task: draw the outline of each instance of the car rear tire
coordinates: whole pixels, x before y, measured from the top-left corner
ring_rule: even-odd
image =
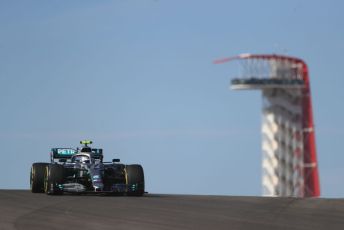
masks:
[[[33,163],[31,168],[30,175],[30,188],[32,193],[44,193],[44,177],[45,169],[48,164],[49,163]]]
[[[145,190],[144,173],[143,169],[141,165],[126,165],[126,179],[128,188],[127,189],[127,195],[132,196],[141,196],[143,195]]]
[[[62,165],[54,164],[50,164],[45,167],[44,182],[44,192],[49,195],[59,195],[63,194],[63,190],[61,186],[63,184],[64,176],[64,168]]]

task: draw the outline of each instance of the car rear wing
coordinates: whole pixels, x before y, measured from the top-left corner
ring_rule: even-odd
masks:
[[[55,159],[69,159],[75,154],[78,152],[76,149],[70,148],[52,148],[51,151],[51,156],[52,160]]]
[[[51,151],[51,160],[52,162],[61,161],[59,160],[63,161],[73,158],[71,157],[79,152],[79,149],[67,148],[52,148]],[[99,149],[93,148],[91,149],[92,153],[92,157],[95,159],[103,160],[103,149]]]

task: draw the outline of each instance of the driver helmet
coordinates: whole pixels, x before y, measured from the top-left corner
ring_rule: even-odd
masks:
[[[90,147],[86,146],[87,147],[83,147],[80,152],[82,152],[91,153],[92,151],[92,149]]]

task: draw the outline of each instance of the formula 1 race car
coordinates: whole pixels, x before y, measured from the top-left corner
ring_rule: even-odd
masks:
[[[92,141],[81,141],[82,147],[77,149],[69,148],[51,148],[51,163],[33,163],[31,168],[30,179],[30,185],[32,193],[45,193],[51,195],[60,195],[64,193],[72,193],[119,194],[133,196],[143,196],[145,187],[143,167],[137,164],[131,165],[127,165],[121,164],[119,159],[113,159],[112,162],[103,162],[103,150],[89,147]]]

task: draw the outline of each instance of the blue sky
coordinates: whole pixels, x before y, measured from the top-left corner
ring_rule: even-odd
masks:
[[[256,91],[238,92],[228,90],[229,80],[237,74],[236,64],[213,65],[212,60],[242,53],[275,53],[296,56],[306,60],[310,70],[322,195],[326,197],[344,197],[344,153],[340,144],[344,136],[343,84],[344,18],[342,1],[219,1],[173,0],[57,1],[0,1],[0,140],[2,163],[0,170],[0,188],[29,188],[29,167],[35,161],[47,161],[50,148],[61,146],[77,146],[81,139],[93,139],[95,146],[104,148],[106,159],[119,158],[125,163],[139,163],[144,166],[148,191],[154,193],[176,193],[238,195],[261,195],[261,149],[260,145],[261,95]]]

